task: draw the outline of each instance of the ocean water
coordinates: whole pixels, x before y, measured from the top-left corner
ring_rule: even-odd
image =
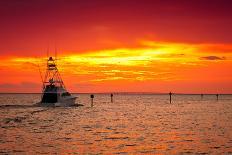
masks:
[[[220,95],[218,102],[215,95],[205,95],[202,100],[200,95],[173,95],[173,103],[169,104],[169,95],[127,94],[115,94],[111,104],[109,94],[95,94],[94,102],[94,106],[91,107],[89,94],[74,94],[78,97],[77,102],[85,105],[78,107],[60,107],[56,108],[36,107],[30,106],[40,100],[40,94],[0,94],[0,154],[232,154],[232,95]],[[20,105],[6,107],[1,105]]]

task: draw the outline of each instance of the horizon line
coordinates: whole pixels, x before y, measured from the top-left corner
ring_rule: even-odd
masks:
[[[147,95],[165,95],[171,93],[169,92],[74,92],[70,94],[136,94],[140,95],[138,94],[144,95],[142,94]],[[184,93],[176,92],[176,93],[171,91],[172,94],[175,95],[218,95],[216,94],[221,95],[232,95],[232,93]],[[0,92],[0,94],[42,94],[42,92]]]

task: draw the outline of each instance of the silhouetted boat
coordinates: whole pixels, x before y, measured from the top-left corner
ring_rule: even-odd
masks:
[[[75,101],[77,97],[73,96],[67,91],[60,75],[54,58],[50,57],[49,58],[47,61],[47,68],[46,72],[45,77],[46,78],[42,79],[43,83],[43,87],[41,99],[41,102],[38,103],[39,106],[73,106],[75,105]]]

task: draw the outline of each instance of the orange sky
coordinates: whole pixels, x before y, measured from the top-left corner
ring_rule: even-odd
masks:
[[[40,92],[42,86],[38,69],[38,64],[44,73],[46,61],[46,52],[49,45],[50,55],[54,54],[55,45],[57,47],[59,60],[58,66],[66,86],[71,92],[167,92],[171,91],[181,93],[232,93],[232,43],[230,25],[232,27],[230,5],[229,1],[210,1],[210,3],[199,1],[192,1],[181,3],[177,1],[154,1],[148,0],[131,2],[127,0],[123,1],[101,1],[97,2],[92,0],[82,1],[52,1],[17,1],[11,0],[7,2],[1,2],[0,9],[2,23],[0,27],[0,52],[0,70],[1,74],[0,83],[0,92]]]

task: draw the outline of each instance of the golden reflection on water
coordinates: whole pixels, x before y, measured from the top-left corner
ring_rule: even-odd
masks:
[[[31,107],[19,108],[0,108],[1,113],[0,118],[0,153],[5,154],[76,154],[161,154],[224,154],[232,153],[232,103],[232,96],[223,96],[222,100],[216,101],[213,96],[209,96],[202,101],[198,95],[192,96],[174,96],[173,103],[169,105],[168,96],[164,95],[114,95],[114,103],[110,103],[110,97],[106,94],[97,94],[94,101],[94,107],[90,107],[89,95],[79,95],[78,101],[86,106],[73,108],[35,108]],[[0,104],[14,104],[13,99],[25,105],[29,105],[39,100],[39,95],[33,95],[29,96],[24,94],[16,96],[8,95],[0,95]]]

